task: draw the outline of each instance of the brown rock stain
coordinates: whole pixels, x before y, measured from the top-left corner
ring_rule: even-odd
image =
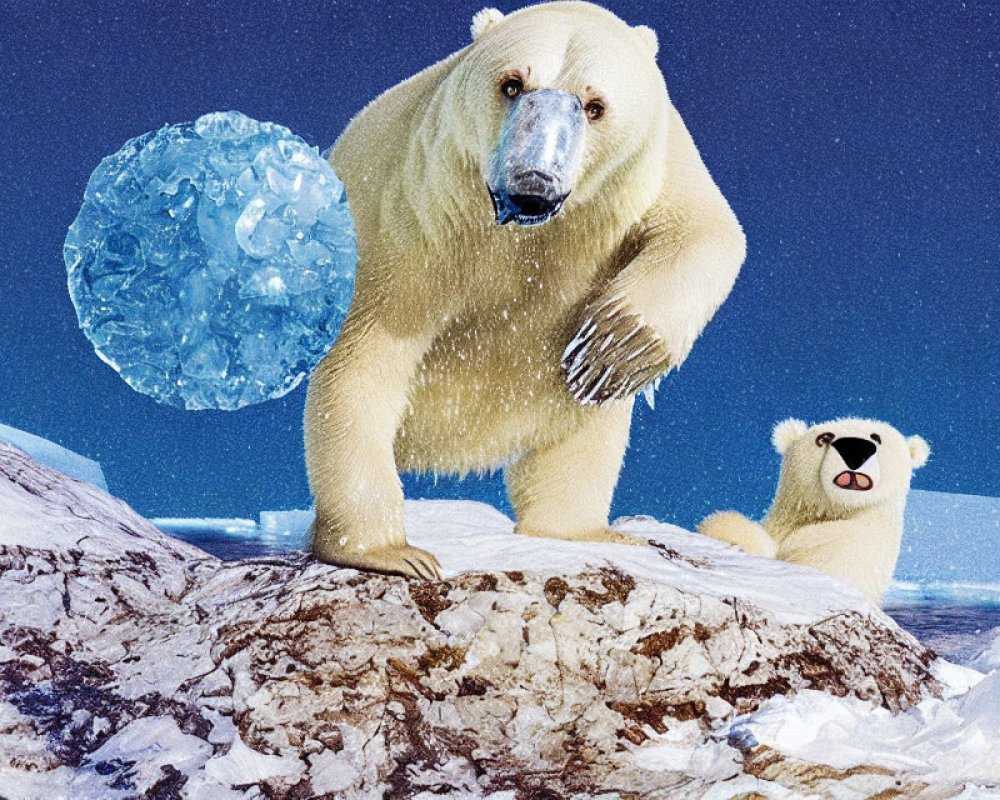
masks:
[[[458,669],[464,662],[467,649],[446,645],[436,647],[430,647],[418,660],[418,668],[425,673],[436,668],[442,668],[448,670]]]
[[[451,607],[452,603],[447,598],[447,594],[450,588],[448,582],[408,581],[409,594],[417,609],[427,622],[433,624],[438,614]]]
[[[623,605],[627,603],[628,599],[636,584],[634,578],[618,569],[612,568],[601,568],[600,573],[600,579],[605,591],[599,592],[585,588],[580,591],[579,602],[592,611],[596,611],[601,607],[609,603],[618,602]]]
[[[697,621],[693,626],[683,624],[668,630],[655,632],[641,637],[633,647],[631,652],[648,657],[660,656],[665,652],[674,648],[681,640],[692,637],[700,643],[706,643],[714,633],[720,632],[721,628],[712,628]]]
[[[642,725],[648,725],[660,734],[666,733],[667,727],[663,719],[668,717],[681,721],[686,721],[703,718],[705,714],[705,703],[700,700],[674,702],[666,700],[650,700],[638,702],[627,702],[615,701],[607,704],[610,709],[617,712],[627,719]],[[635,733],[637,729],[624,729],[627,738],[632,738],[628,732]]]
[[[547,601],[554,608],[558,608],[561,603],[570,592],[570,586],[564,579],[557,577],[552,577],[545,582],[543,591]]]

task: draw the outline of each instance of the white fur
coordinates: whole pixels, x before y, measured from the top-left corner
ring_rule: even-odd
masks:
[[[655,57],[658,52],[659,46],[657,34],[652,28],[644,25],[634,26],[633,29],[649,52]]]
[[[504,468],[520,534],[619,542],[606,517],[628,440],[633,398],[627,391],[599,403],[583,404],[596,390],[573,394],[561,359],[586,319],[643,343],[644,352],[604,356],[592,347],[586,357],[637,380],[634,389],[684,362],[695,340],[730,291],[745,254],[745,240],[738,222],[707,170],[678,112],[671,106],[663,77],[653,57],[652,32],[634,28],[603,8],[585,2],[550,2],[502,15],[486,9],[472,24],[473,43],[379,96],[354,119],[337,142],[330,158],[347,191],[356,225],[359,258],[353,301],[337,341],[310,379],[305,418],[306,461],[317,508],[312,548],[319,557],[337,564],[428,576],[433,573],[434,558],[405,544],[399,469],[460,473]],[[487,187],[488,174],[510,104],[500,88],[515,73],[526,91],[553,89],[601,101],[607,112],[585,130],[581,171],[560,213],[542,226],[497,225]]]
[[[919,435],[907,439],[886,423],[871,420],[844,418],[809,427],[802,421],[790,419],[776,425],[772,439],[776,449],[783,457],[777,492],[770,510],[759,524],[735,512],[722,512],[706,518],[698,527],[700,533],[737,545],[748,552],[814,567],[858,588],[873,602],[878,604],[891,579],[900,548],[904,507],[913,470],[925,464],[931,449]],[[851,470],[834,443],[852,439],[874,443],[875,450]],[[872,485],[865,491],[840,486],[837,479],[846,473],[860,476],[856,479]]]
[[[807,428],[807,424],[799,420],[791,418],[778,423],[775,427],[772,433],[772,443],[778,454],[783,455],[788,447],[797,439],[801,437]]]
[[[478,39],[485,31],[504,18],[504,14],[497,9],[493,8],[484,8],[473,16],[471,24],[471,34],[474,41]]]

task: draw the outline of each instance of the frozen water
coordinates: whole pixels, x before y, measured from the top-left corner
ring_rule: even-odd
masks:
[[[58,470],[69,476],[88,482],[106,491],[108,487],[100,464],[46,439],[0,423],[0,441],[13,445],[26,453],[36,461]]]
[[[183,518],[165,517],[150,519],[152,523],[162,530],[173,535],[177,531],[208,533],[218,533],[251,536],[256,534],[257,526],[253,520],[238,518]]]
[[[953,583],[976,583],[995,584],[1000,582],[1000,498],[972,495],[911,490],[907,500],[905,525],[896,578],[902,581]]]
[[[70,292],[82,328],[100,356],[134,388],[164,403],[189,409],[234,409],[283,395],[294,388],[331,346],[350,302],[357,256],[353,225],[342,183],[319,153],[279,124],[255,121],[237,112],[218,112],[134,138],[98,166],[89,180],[80,212],[68,232],[64,250]]]
[[[261,511],[259,515],[261,531],[277,535],[296,536],[300,539],[304,538],[314,518],[314,511],[293,510],[289,511]]]

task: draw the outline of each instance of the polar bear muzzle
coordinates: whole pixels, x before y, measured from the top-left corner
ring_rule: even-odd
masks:
[[[584,133],[586,120],[582,105],[575,95],[557,90],[538,90],[521,94],[512,104],[502,128],[499,143],[493,154],[489,188],[498,224],[502,225],[512,221],[523,226],[540,225],[557,214],[576,181],[582,159]]]

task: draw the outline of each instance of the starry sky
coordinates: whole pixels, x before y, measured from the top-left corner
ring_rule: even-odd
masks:
[[[1000,496],[999,265],[1000,24],[991,2],[719,2],[623,1],[604,4],[629,22],[655,28],[668,87],[709,168],[746,229],[750,252],[736,287],[682,368],[663,382],[653,411],[640,401],[612,515],[643,513],[688,527],[719,507],[760,515],[773,495],[779,461],[768,440],[774,422],[792,415],[813,422],[844,415],[874,416],[930,440],[934,456],[913,482],[922,489]],[[309,506],[301,440],[304,385],[283,399],[235,412],[183,412],[133,392],[97,355],[78,328],[67,290],[61,247],[92,169],[131,137],[212,111],[235,109],[255,118],[278,121],[323,150],[368,99],[469,42],[469,21],[485,0],[415,3],[339,0],[324,2],[6,2],[0,6],[0,232],[0,419],[101,461],[111,490],[147,516],[255,516],[259,510]],[[501,476],[458,480],[405,477],[410,497],[467,497],[507,508]]]

